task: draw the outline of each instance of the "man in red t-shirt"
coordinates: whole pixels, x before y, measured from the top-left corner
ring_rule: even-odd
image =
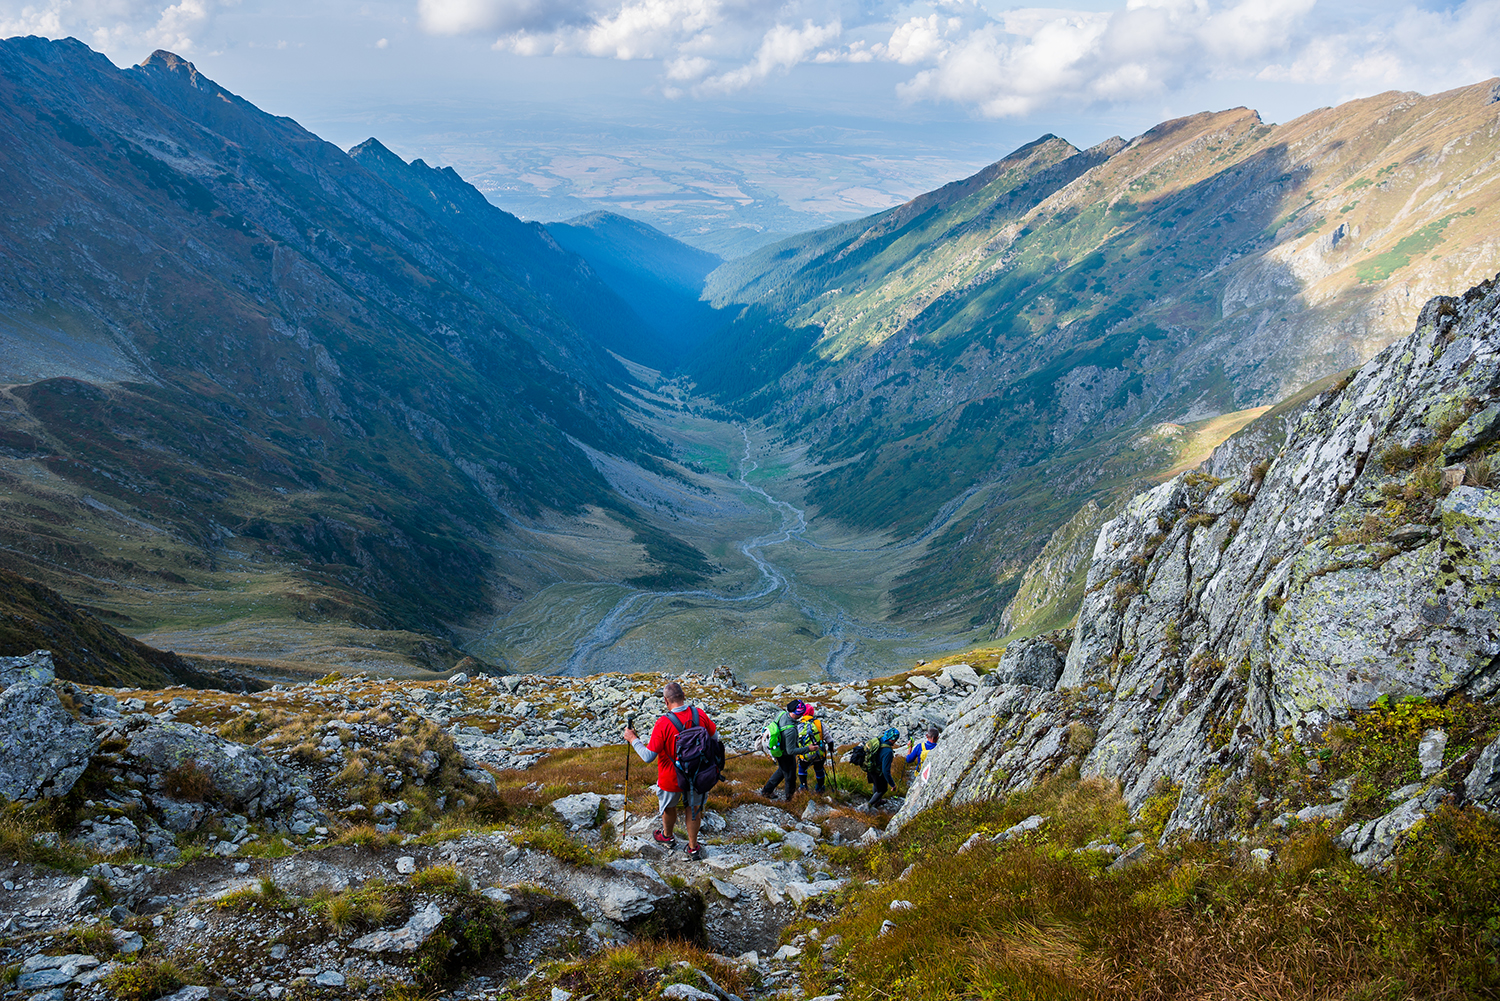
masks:
[[[657,761],[659,814],[664,826],[653,832],[653,840],[669,848],[676,848],[674,830],[680,805],[692,806],[684,802],[674,763],[677,731],[668,716],[674,716],[683,728],[692,727],[694,717],[712,735],[716,733],[716,726],[706,713],[687,704],[683,689],[678,682],[672,681],[664,685],[662,693],[668,712],[657,719],[648,742],[642,742],[634,730],[627,727],[623,732],[624,739],[632,745],[641,759],[646,762]],[[689,857],[701,860],[702,852],[698,839],[699,812],[690,808],[684,812]]]

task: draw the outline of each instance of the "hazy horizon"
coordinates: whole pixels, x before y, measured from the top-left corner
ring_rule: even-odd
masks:
[[[503,208],[547,222],[601,209],[622,212],[712,249],[867,215],[970,173],[1048,132],[1084,148],[1116,134],[1128,139],[1168,118],[1244,105],[1257,109],[1268,122],[1284,122],[1314,109],[1395,88],[1430,93],[1483,80],[1500,72],[1500,55],[1468,44],[1500,33],[1500,0],[1428,5],[1293,0],[1088,2],[1023,8],[948,0],[856,5],[839,0],[393,0],[383,3],[265,0],[0,0],[0,34],[74,35],[125,66],[161,47],[179,53],[213,79],[269,112],[290,117],[345,149],[373,135],[403,157],[452,167]]]

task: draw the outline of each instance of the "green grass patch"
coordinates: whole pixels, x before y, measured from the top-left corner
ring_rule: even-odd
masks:
[[[853,891],[840,914],[821,930],[841,936],[830,971],[814,961],[802,966],[802,991],[810,996],[839,990],[848,1001],[965,999],[1290,999],[1416,999],[1490,997],[1500,988],[1500,968],[1494,960],[1500,934],[1493,903],[1500,893],[1500,823],[1480,811],[1443,808],[1408,838],[1388,871],[1369,871],[1354,864],[1322,825],[1309,825],[1286,836],[1269,867],[1254,864],[1247,845],[1179,841],[1120,872],[1105,871],[1106,856],[1074,851],[1092,837],[1122,838],[1130,826],[1117,790],[1109,783],[1056,780],[1020,797],[922,814],[893,838],[865,851],[861,865],[882,883]],[[1053,821],[1028,838],[956,851],[970,833],[1005,826],[1029,810],[1051,815]],[[896,899],[911,901],[911,910],[890,910]]]
[[[1454,213],[1428,224],[1399,240],[1392,249],[1359,264],[1356,268],[1356,276],[1361,283],[1379,282],[1387,279],[1396,271],[1410,263],[1411,259],[1428,253],[1443,241],[1442,234],[1452,220],[1463,214],[1472,214],[1472,209],[1464,213]]]

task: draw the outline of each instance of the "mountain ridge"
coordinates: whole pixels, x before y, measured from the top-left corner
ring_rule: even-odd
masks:
[[[150,603],[164,587],[193,616],[190,587],[274,592],[240,601],[275,614],[454,635],[455,625],[534,585],[540,566],[515,559],[494,543],[510,523],[595,513],[641,546],[637,575],[693,580],[704,562],[615,494],[571,440],[656,467],[667,447],[631,423],[617,388],[633,379],[582,322],[639,323],[581,259],[557,246],[543,231],[487,206],[491,243],[482,246],[343,152],[286,119],[267,115],[203,77],[187,60],[160,53],[125,71],[80,43],[24,38],[0,42],[4,240],[0,240],[0,307],[23,354],[8,356],[4,390],[5,564],[93,604]],[[114,360],[48,371],[50,343]],[[516,268],[531,252],[548,255],[545,271]],[[447,177],[424,166],[405,169],[416,182]],[[448,195],[473,191],[448,178]]]
[[[1394,339],[1428,295],[1479,280],[1500,256],[1497,222],[1494,84],[1489,81],[1428,97],[1390,92],[1272,126],[1248,109],[1206,112],[1163,123],[1130,141],[1109,140],[1088,152],[1045,136],[970,177],[881,214],[788,240],[727,264],[708,279],[711,301],[744,314],[727,332],[721,357],[694,357],[688,369],[716,399],[783,426],[833,470],[809,482],[809,498],[823,516],[866,530],[917,531],[945,502],[978,484],[993,483],[989,505],[956,524],[894,598],[896,615],[924,617],[956,602],[991,626],[1000,621],[1018,575],[1050,535],[1090,498],[1104,507],[1133,490],[1139,479],[1090,490],[1071,469],[1120,459],[1151,424],[1185,424],[1276,401],[1311,382],[1360,362]],[[958,544],[976,543],[986,554],[954,555]],[[1040,499],[1031,488],[1039,481],[1053,485]]]

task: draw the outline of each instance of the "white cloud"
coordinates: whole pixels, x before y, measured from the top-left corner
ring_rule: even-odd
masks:
[[[166,48],[184,55],[191,55],[197,47],[195,41],[208,26],[219,6],[210,0],[185,0],[167,5],[160,0],[47,0],[41,3],[16,3],[11,0],[0,0],[0,38],[29,33],[49,37],[75,36],[89,42],[94,48],[109,54],[118,54],[130,59],[139,59],[143,49]]]
[[[1267,66],[1256,75],[1261,80],[1307,84],[1335,84],[1357,91],[1384,88],[1435,90],[1475,82],[1500,73],[1500,47],[1493,43],[1500,35],[1500,0],[1470,0],[1446,11],[1407,6],[1370,21],[1344,26],[1342,30],[1321,33],[1282,62]]]
[[[1500,0],[1468,0],[1448,9],[1430,10],[1415,4],[1372,12],[1366,0],[1126,0],[1107,11],[1042,6],[990,9],[977,0],[596,0],[417,0],[425,30],[446,34],[478,32],[498,34],[497,49],[528,55],[581,54],[605,58],[662,60],[664,85],[675,97],[688,87],[701,96],[746,88],[805,63],[857,64],[879,60],[912,68],[913,75],[896,89],[903,100],[957,102],[994,117],[1022,116],[1053,107],[1073,109],[1152,99],[1207,82],[1230,80],[1420,87],[1472,81],[1500,70],[1500,48],[1483,42],[1500,36]]]
[[[706,79],[701,86],[705,92],[729,92],[739,90],[779,72],[785,72],[810,58],[820,46],[837,38],[842,30],[838,21],[821,26],[807,20],[800,29],[777,23],[765,35],[759,48],[751,61],[732,70]]]

